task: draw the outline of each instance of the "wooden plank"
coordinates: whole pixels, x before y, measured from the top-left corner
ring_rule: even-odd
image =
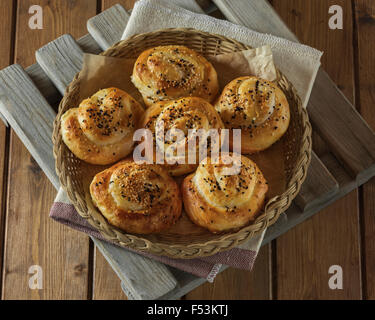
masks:
[[[302,224],[294,228],[277,239],[276,243],[277,255],[277,298],[282,299],[361,299],[360,259],[358,229],[358,206],[357,191],[353,191],[340,200]],[[296,34],[301,41],[324,51],[323,65],[338,84],[345,84],[342,88],[348,99],[353,100],[353,84],[354,72],[352,63],[353,53],[351,33],[352,28],[351,17],[351,6],[349,1],[332,1],[320,0],[304,2],[293,0],[273,0],[275,9]],[[328,26],[328,7],[333,4],[340,4],[344,9],[344,31],[330,30]],[[340,265],[344,271],[343,290],[331,290],[328,286],[329,275],[328,270],[331,265]],[[325,103],[319,106],[320,112],[324,112],[331,107]],[[312,94],[312,100],[318,95],[324,95],[325,91],[317,92],[316,87]],[[336,106],[338,112],[350,105],[344,100],[345,104]],[[335,179],[341,183],[340,177],[335,175]],[[310,113],[311,104],[307,107]],[[343,188],[346,192],[351,189]],[[343,57],[342,52],[347,53]],[[319,76],[316,83],[320,81]],[[340,184],[340,195],[342,193]],[[288,220],[290,214],[288,209]],[[325,113],[326,118],[330,117]]]
[[[44,168],[44,172],[55,187],[59,188],[59,182],[55,172],[53,155],[51,158],[51,138],[55,113],[44,98],[39,92],[20,65],[13,65],[0,71],[0,92],[1,96],[0,107],[1,111],[5,116],[11,125],[14,131],[27,147],[39,166]],[[29,126],[23,125],[29,122],[33,124]]]
[[[355,204],[354,192],[347,196],[326,209],[313,216],[313,218],[297,226],[277,239],[276,243],[277,257],[277,299],[361,299],[360,289],[359,250],[358,236],[347,223],[356,220],[356,212],[350,211]],[[343,290],[331,290],[328,286],[328,281],[331,275],[327,272],[332,265],[340,265],[343,269]],[[342,224],[341,215],[347,212],[355,217],[351,219],[343,217],[346,221]]]
[[[9,136],[8,131],[4,124],[0,122],[0,270],[2,270],[3,258],[3,249],[4,245],[3,240],[5,236],[5,222],[6,204],[7,174],[8,157],[9,149]],[[1,284],[0,286],[0,295],[1,293]]]
[[[0,120],[2,121],[3,125],[7,127],[8,125],[8,124],[5,117],[0,113]]]
[[[307,177],[301,188],[300,192],[294,201],[300,207],[302,211],[307,210],[310,208],[325,202],[332,198],[339,190],[339,184],[317,156],[313,151],[311,161]]]
[[[186,295],[186,299],[193,300],[246,300],[266,300],[272,298],[270,289],[271,283],[271,279],[268,267],[271,265],[270,254],[270,246],[266,245],[260,249],[254,268],[251,272],[237,269],[229,268],[219,274],[213,284],[206,283],[197,288]]]
[[[84,247],[87,242],[86,237],[56,224],[52,226],[45,225],[41,230],[41,225],[55,193],[44,177],[38,166],[43,167],[45,173],[55,186],[59,185],[57,176],[54,171],[54,160],[52,154],[52,142],[49,138],[52,133],[52,122],[55,116],[51,108],[33,85],[30,79],[19,65],[13,65],[0,72],[2,82],[0,90],[1,94],[0,107],[6,116],[14,131],[30,151],[33,158],[30,158],[26,149],[20,147],[16,148],[13,140],[11,164],[9,175],[12,179],[9,186],[10,192],[8,196],[6,250],[4,269],[4,284],[3,299],[21,299],[22,297],[30,299],[46,298],[85,298],[87,293],[84,289],[87,284],[87,262],[85,255]],[[46,290],[42,292],[28,290],[28,268],[35,264],[40,265],[45,273],[45,285]],[[24,185],[23,195],[14,189],[14,179],[19,179]],[[32,222],[26,222],[31,210],[33,213]],[[52,246],[45,247],[40,241],[46,242]],[[56,286],[60,287],[62,291],[52,290]],[[40,190],[40,194],[34,192],[36,187]],[[61,267],[61,275],[55,272]],[[29,161],[21,160],[28,155]],[[26,217],[19,216],[26,211]],[[25,222],[20,224],[18,218]],[[31,223],[32,230],[27,229]],[[23,241],[19,240],[22,233]],[[70,282],[70,287],[64,287]]]
[[[102,9],[105,10],[117,4],[119,4],[125,8],[125,10],[129,11],[129,13],[134,6],[134,5],[137,0],[102,0]]]
[[[90,34],[95,38],[97,42],[104,51],[120,40],[130,16],[124,8],[119,4],[117,4],[98,15],[88,20],[87,24],[87,28]]]
[[[64,94],[66,88],[73,79],[77,72],[81,70],[83,63],[83,56],[84,54],[80,47],[72,37],[71,35],[66,34],[42,47],[36,51],[36,59],[38,63],[50,79],[55,85],[62,95]]]
[[[6,242],[3,272],[4,276],[2,298],[7,299],[84,299],[88,297],[89,244],[88,237],[54,222],[48,218],[48,212],[56,192],[30,154],[16,135],[12,130],[11,137],[9,173],[10,181],[8,188],[8,200],[6,220]],[[63,32],[70,32],[75,36],[79,36],[84,29],[86,20],[96,13],[96,3],[90,0],[83,0],[75,2],[41,0],[37,2],[44,8],[44,30],[31,30],[28,25],[30,15],[27,10],[36,2],[29,0],[17,1],[18,6],[17,11],[16,47],[15,60],[24,67],[34,63],[34,52],[43,44],[55,38]],[[28,283],[29,277],[28,270],[31,265],[40,265],[43,270],[44,280],[44,290],[30,290]],[[28,127],[33,125],[28,119],[25,123]],[[37,116],[40,111],[39,106],[35,106]],[[18,93],[20,88],[14,88]]]
[[[123,293],[125,292],[121,287],[121,283],[122,283],[117,275],[110,265],[105,257],[96,247],[95,249],[94,263],[94,267],[93,292],[93,300],[126,300],[127,296]]]
[[[151,259],[146,258],[134,253],[126,251],[123,249],[102,241],[95,244],[101,252],[106,252],[111,251],[114,258],[108,261],[113,269],[124,285],[128,299],[143,300],[152,300],[160,298],[174,289],[177,285],[177,281],[167,267],[162,264]]]
[[[32,80],[35,85],[49,104],[52,106],[56,106],[55,111],[57,111],[57,107],[60,100],[61,100],[61,96],[56,88],[40,67],[39,64],[33,64],[25,69],[28,75]]]
[[[98,54],[102,52],[102,50],[100,47],[92,37],[90,34],[86,34],[86,35],[77,40],[77,42],[81,48],[85,53]]]
[[[357,95],[356,103],[359,105],[361,114],[370,126],[375,130],[375,115],[374,111],[375,101],[375,73],[374,75],[375,65],[373,54],[375,48],[374,44],[375,26],[375,5],[374,1],[368,0],[359,0],[354,2],[356,25],[356,33],[357,47],[355,64],[358,70],[357,83]],[[363,186],[363,202],[361,215],[362,217],[362,226],[361,230],[362,234],[363,274],[363,293],[365,299],[375,299],[375,276],[373,270],[375,270],[375,179],[373,179]]]
[[[50,79],[45,73],[42,69],[37,63],[30,66],[25,69],[27,73],[43,96],[48,102],[50,105],[55,107],[55,111],[57,111],[57,106],[61,99],[61,95]],[[95,41],[89,34],[87,34],[76,41],[82,50],[87,53],[98,54],[102,51],[98,44]]]
[[[357,180],[358,184],[362,184],[369,180],[375,173],[375,138],[374,131],[370,128],[359,114],[351,105],[348,101],[343,101],[341,94],[338,90],[336,85],[332,82],[327,73],[321,70],[317,76],[313,91],[308,108],[310,117],[314,125],[315,130],[322,136],[333,152],[341,162]],[[327,106],[331,106],[323,110],[322,106]]]
[[[2,36],[2,44],[0,47],[0,67],[1,69],[9,65],[14,42],[13,31],[13,19],[15,19],[14,12],[14,2],[10,0],[6,0],[1,2],[0,9],[0,14],[2,18],[0,24],[0,33]],[[0,120],[2,120],[3,124],[1,122],[0,125],[1,131],[5,133],[5,129],[2,127],[3,125],[8,126],[7,122],[4,116],[0,113]]]
[[[112,258],[109,262],[119,276],[121,280],[127,283],[128,291],[133,299],[155,299],[165,294],[175,288],[177,282],[167,268],[162,264],[109,244],[100,241],[94,240],[96,245],[105,252],[111,251]],[[59,90],[60,92],[64,92],[66,87],[72,80],[76,73],[81,70],[83,61],[83,52],[79,46],[70,35],[64,35],[59,38],[49,43],[37,51],[36,55],[38,62],[42,68]]]
[[[2,270],[3,260],[3,251],[4,245],[3,241],[5,237],[5,225],[6,203],[7,179],[7,172],[9,149],[9,130],[6,126],[7,122],[0,112],[0,118],[4,121],[0,123],[0,271]],[[4,68],[10,63],[13,52],[14,36],[13,34],[12,21],[15,17],[14,13],[13,2],[8,0],[0,2],[0,15],[4,18],[0,20],[0,33],[2,36],[2,46],[0,46],[0,69]],[[0,276],[0,296],[2,291],[1,280],[2,276]]]
[[[228,20],[234,23],[245,26],[253,30],[263,33],[271,34],[277,36],[293,41],[298,42],[297,38],[290,30],[275,12],[271,5],[266,0],[256,1],[252,0],[248,1],[215,0],[214,0],[213,1]]]

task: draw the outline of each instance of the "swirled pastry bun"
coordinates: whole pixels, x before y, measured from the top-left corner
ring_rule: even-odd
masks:
[[[110,224],[130,233],[143,234],[157,233],[167,229],[174,225],[181,215],[181,211],[182,203],[178,186],[176,183],[161,166],[145,164],[137,164],[130,159],[126,159],[116,164],[110,168],[96,175],[93,180],[90,186],[90,191],[93,202]]]
[[[212,129],[219,134],[217,137],[211,136],[210,144],[207,148],[208,153],[211,151],[210,146],[220,144],[221,129],[225,129],[223,123],[219,115],[213,106],[204,99],[196,97],[187,97],[178,100],[164,101],[159,102],[147,109],[144,115],[142,123],[142,127],[148,129],[152,132],[154,140],[154,146],[158,145],[159,150],[165,150],[165,158],[170,160],[166,160],[163,165],[172,176],[179,176],[194,171],[197,167],[199,163],[199,151],[203,149],[205,139],[200,139],[198,143],[196,136],[188,134],[201,129],[204,133],[208,133]],[[175,133],[179,130],[182,134],[182,138],[176,139],[168,138],[168,132]],[[194,147],[190,151],[195,154],[195,161],[189,165],[189,145]],[[185,160],[181,161],[177,150],[186,150],[181,157]],[[164,131],[159,130],[163,127]],[[153,159],[156,161],[155,154]],[[159,136],[164,133],[165,136]]]
[[[134,145],[133,138],[134,131],[138,128],[139,122],[144,111],[141,105],[137,102],[128,94],[120,89],[112,88],[107,88],[99,91],[90,98],[83,101],[78,108],[69,109],[61,118],[61,130],[63,141],[75,156],[88,163],[100,165],[112,164],[128,155],[132,150]]]
[[[262,208],[268,188],[267,183],[261,172],[255,163],[245,156],[241,156],[237,163],[239,174],[228,174],[228,168],[233,168],[231,164],[228,164],[228,154],[221,155],[218,162],[213,162],[210,157],[201,163],[195,173],[188,176],[184,179],[182,186],[183,199],[185,210],[192,221],[196,224],[209,230],[214,233],[236,229],[245,226],[255,219]]]
[[[132,81],[137,88],[142,94],[145,104],[149,106],[156,102],[166,100],[172,100],[189,96],[195,96],[203,98],[209,102],[213,102],[218,92],[219,88],[217,74],[211,63],[195,51],[184,46],[171,45],[169,46],[161,46],[146,50],[139,56],[134,66]]]
[[[282,137],[288,128],[290,120],[290,113],[288,101],[284,93],[277,85],[272,82],[255,77],[248,76],[238,78],[230,82],[224,89],[215,106],[221,117],[225,125],[229,129],[241,129],[241,153],[248,154],[259,152],[268,148]]]

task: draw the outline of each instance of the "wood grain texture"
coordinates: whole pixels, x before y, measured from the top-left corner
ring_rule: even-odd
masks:
[[[282,299],[361,299],[360,263],[359,240],[358,206],[357,191],[353,191],[345,197],[313,217],[305,223],[301,224],[277,239],[277,298]],[[273,2],[276,10],[302,43],[308,44],[324,51],[323,64],[332,78],[341,88],[349,100],[353,101],[354,77],[353,61],[351,5],[349,1],[321,1],[275,0]],[[335,30],[330,30],[328,26],[328,7],[333,4],[341,4],[344,10],[345,31]],[[335,264],[343,267],[344,277],[344,290],[330,290],[328,286],[329,275],[328,270],[330,266]]]
[[[213,0],[213,1],[228,20],[234,23],[245,26],[256,31],[282,37],[292,41],[297,41],[296,37],[275,13],[271,5],[266,1],[242,1],[220,0]]]
[[[47,102],[35,86],[27,74],[20,65],[16,64],[8,67],[0,71],[0,78],[1,82],[0,87],[0,109],[11,125],[13,130],[26,146],[35,159],[39,166],[43,167],[46,175],[55,187],[59,188],[59,182],[55,173],[53,156],[51,154],[52,147],[51,136],[53,129],[53,121],[55,117],[55,113]],[[26,127],[25,123],[29,123]]]
[[[50,105],[54,107],[55,111],[57,111],[58,104],[61,100],[61,96],[56,88],[51,81],[46,75],[39,65],[39,64],[35,63],[25,69],[27,73],[43,96],[47,101]]]
[[[321,70],[317,76],[313,90],[318,94],[312,94],[309,105],[309,114],[315,129],[327,143],[333,152],[356,180],[359,185],[367,182],[369,178],[375,174],[375,146],[374,131],[370,129],[356,110],[349,104],[343,102],[339,94],[336,90],[336,85],[332,83],[327,73]],[[353,80],[348,80],[343,87],[343,91],[352,89],[349,84]],[[322,112],[321,105],[331,105]],[[352,60],[352,54],[347,54],[348,58]],[[354,94],[351,92],[349,98]]]
[[[90,34],[95,38],[97,42],[104,51],[120,40],[130,16],[122,5],[116,4],[100,14],[88,20],[87,24],[87,28]]]
[[[96,246],[99,251],[106,253],[107,256],[109,251],[111,259],[107,260],[124,285],[125,292],[128,298],[134,300],[155,300],[167,294],[177,286],[177,282],[175,278],[166,266],[156,261],[139,255],[103,241],[97,241]],[[99,275],[95,275],[95,278],[98,279]],[[103,279],[99,279],[99,284]],[[104,290],[100,288],[101,292]]]
[[[82,69],[84,53],[80,47],[71,35],[66,34],[62,36],[44,46],[36,51],[36,60],[41,67],[63,96],[66,88],[73,79],[77,72],[78,72]]]
[[[125,10],[129,11],[133,8],[135,3],[138,0],[101,0],[102,4],[102,10],[105,10],[117,4],[119,4],[125,8]]]
[[[300,207],[302,211],[307,210],[311,208],[327,201],[337,194],[339,190],[339,184],[321,161],[313,151],[311,161],[306,179],[298,195],[294,200],[296,204]]]
[[[2,298],[7,299],[86,299],[88,295],[88,255],[89,251],[88,237],[54,222],[48,218],[48,212],[55,196],[55,190],[17,136],[12,132],[11,138],[7,216],[5,253],[3,275],[4,273]],[[84,32],[86,20],[96,14],[96,3],[90,0],[70,1],[25,0],[18,1],[17,16],[16,45],[15,61],[24,66],[31,65],[34,61],[34,53],[39,47],[66,32],[70,32],[75,36],[79,36]],[[44,30],[31,30],[28,26],[29,16],[28,11],[29,7],[37,3],[44,8]],[[30,290],[28,286],[28,270],[30,266],[37,264],[43,268],[44,278],[44,290]]]
[[[261,248],[258,255],[257,260],[252,271],[251,272],[237,269],[229,268],[218,275],[212,284],[208,283],[207,282],[185,296],[186,299],[191,300],[210,299],[219,300],[267,300],[271,298],[271,292],[270,288],[271,284],[271,280],[269,267],[271,263],[270,258],[270,245],[266,245]]]
[[[0,8],[0,15],[2,18],[0,22],[1,45],[0,48],[0,70],[10,64],[10,60],[11,55],[13,52],[14,36],[13,34],[14,30],[13,29],[13,22],[15,18],[15,2],[12,0],[5,0],[1,1]],[[3,124],[7,127],[7,122],[0,112],[0,119],[3,123],[0,122],[1,131],[4,131]]]
[[[123,291],[121,287],[121,282],[119,278],[106,259],[98,249],[95,249],[94,264],[94,272],[93,295],[93,300],[126,300],[127,298]]]
[[[375,68],[374,54],[375,46],[374,40],[375,30],[375,2],[371,0],[359,0],[354,2],[356,25],[357,52],[355,64],[358,69],[357,80],[357,102],[360,107],[360,112],[369,125],[375,130],[375,114],[374,110],[375,102],[375,76],[374,72]],[[375,276],[374,272],[375,268],[375,179],[373,179],[363,186],[362,227],[361,231],[363,241],[362,246],[363,262],[364,298],[375,300]]]
[[[9,125],[6,120],[6,119],[3,114],[0,113],[0,119],[2,123],[5,127],[8,127]]]
[[[0,270],[2,270],[4,238],[6,205],[7,171],[9,148],[9,130],[5,125],[5,117],[3,122],[0,121]],[[15,18],[13,5],[13,1],[9,0],[0,2],[0,15],[4,18],[0,20],[0,33],[2,36],[2,44],[0,47],[0,69],[4,68],[10,64],[13,51],[13,45],[14,41],[13,32],[13,26],[12,22]],[[1,291],[1,282],[0,284],[0,293]]]

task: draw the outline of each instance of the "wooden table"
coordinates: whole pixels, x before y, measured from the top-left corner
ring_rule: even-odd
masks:
[[[0,257],[1,276],[0,287],[2,299],[127,299],[120,288],[120,281],[86,235],[72,230],[48,219],[48,212],[55,196],[55,190],[13,131],[0,123]],[[229,269],[219,275],[213,284],[206,284],[187,294],[186,299],[375,299],[375,194],[375,178],[331,206],[262,248],[253,272]],[[270,2],[300,41],[324,51],[323,66],[349,100],[354,103],[371,127],[375,129],[375,61],[373,57],[375,38],[375,2],[370,0],[274,0]],[[132,8],[135,0],[85,0],[75,1],[21,0],[1,0],[0,5],[0,32],[2,43],[0,47],[0,69],[15,62],[27,67],[35,62],[35,50],[65,33],[71,33],[76,39],[86,33],[86,20],[118,2],[128,9]],[[341,4],[344,12],[344,30],[330,30],[328,24],[328,7]],[[44,30],[31,30],[28,25],[30,5],[42,5],[44,14]],[[332,265],[340,265],[343,270],[343,290],[331,290],[327,284],[331,275],[327,272]],[[43,290],[30,290],[28,269],[33,265],[40,265],[43,271]],[[329,149],[315,133],[314,140],[314,150],[320,157]],[[211,1],[199,1],[202,5],[209,6]],[[214,11],[213,16],[223,17],[219,11]]]

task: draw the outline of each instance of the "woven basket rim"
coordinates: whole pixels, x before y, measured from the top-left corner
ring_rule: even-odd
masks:
[[[56,171],[62,187],[79,214],[84,218],[108,240],[118,245],[142,251],[174,258],[187,259],[208,256],[233,248],[264,231],[269,226],[275,223],[279,217],[289,206],[298,193],[307,175],[307,170],[311,160],[312,145],[311,136],[312,131],[307,112],[292,83],[278,71],[283,80],[287,82],[297,102],[298,112],[303,124],[303,133],[301,137],[301,145],[293,172],[284,192],[268,201],[262,214],[250,225],[246,226],[235,232],[224,234],[218,238],[200,243],[194,243],[185,245],[152,241],[142,237],[142,235],[129,234],[109,224],[104,217],[97,218],[92,215],[90,210],[86,205],[85,200],[73,189],[70,176],[63,165],[62,138],[60,130],[60,120],[63,113],[66,98],[78,88],[80,72],[76,74],[72,82],[66,89],[65,94],[59,106],[59,110],[54,122],[53,139]],[[251,49],[251,47],[233,39],[228,38],[224,36],[188,28],[171,28],[135,35],[126,40],[120,41],[99,55],[109,55],[118,48],[146,38],[159,36],[167,33],[186,34],[192,34],[203,37],[211,37],[234,44],[245,49]]]

